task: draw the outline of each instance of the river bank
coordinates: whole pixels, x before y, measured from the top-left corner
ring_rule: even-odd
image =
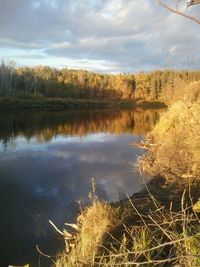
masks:
[[[59,255],[55,264],[56,267],[75,266],[149,266],[164,266],[171,267],[173,266],[196,267],[200,266],[199,255],[200,248],[199,243],[200,236],[199,231],[199,220],[198,213],[194,213],[192,209],[193,204],[198,200],[200,187],[200,181],[185,181],[180,184],[177,180],[169,183],[164,177],[155,177],[151,181],[144,189],[126,200],[110,205],[104,202],[99,202],[98,199],[91,198],[91,206],[87,208],[78,216],[77,223],[71,227],[68,223],[64,226],[72,233],[71,237],[67,237],[69,232],[63,232],[63,236],[68,250]]]
[[[88,109],[114,108],[141,108],[145,109],[154,108],[154,109],[158,108],[166,108],[167,106],[164,102],[150,102],[144,101],[140,102],[136,102],[128,100],[112,100],[105,99],[101,100],[97,99],[96,100],[84,99],[62,98],[57,98],[35,97],[27,97],[26,98],[12,97],[0,97],[0,110],[31,109],[41,109],[56,110],[61,109],[59,110]]]
[[[64,238],[67,242],[68,252],[58,257],[55,266],[149,266],[173,266],[196,267],[200,266],[200,254],[199,213],[200,169],[199,143],[200,133],[200,123],[199,114],[200,104],[199,100],[200,84],[196,83],[190,86],[182,98],[173,104],[166,113],[162,115],[154,130],[147,136],[143,145],[147,150],[143,157],[139,157],[137,166],[141,173],[153,177],[148,185],[144,185],[144,189],[126,200],[111,205],[99,202],[95,197],[93,192],[92,204],[78,217],[76,226],[78,230],[72,235],[73,239],[67,239],[63,231]]]

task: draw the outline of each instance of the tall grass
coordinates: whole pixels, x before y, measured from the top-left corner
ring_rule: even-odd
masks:
[[[200,102],[199,98],[200,92],[200,83],[196,82],[188,86],[182,99],[174,103],[167,112],[163,114],[154,129],[146,138],[145,145],[148,149],[148,153],[138,160],[139,169],[144,173],[154,176],[159,174],[172,177],[198,177],[200,173]]]
[[[77,221],[78,230],[72,239],[68,240],[69,251],[67,253],[65,252],[61,255],[59,257],[56,263],[56,267],[67,267],[84,266],[88,266],[92,263],[97,252],[103,241],[103,239],[107,231],[111,229],[114,225],[114,209],[111,208],[111,206],[103,202],[99,202],[98,200],[93,200],[92,204],[88,207],[78,216]]]
[[[159,205],[157,201],[154,198],[153,201],[157,209],[154,212],[150,210],[148,214],[140,214],[141,218],[141,225],[133,225],[125,228],[122,240],[118,249],[114,249],[105,255],[99,257],[100,261],[97,261],[98,257],[94,259],[94,261],[91,266],[152,266],[173,266],[196,267],[200,266],[200,232],[198,226],[199,223],[197,218],[189,211],[189,207],[185,207],[182,204],[182,209],[178,212],[175,213],[171,210],[167,211],[163,207]]]
[[[77,267],[92,266],[138,266],[145,266],[149,267],[156,266],[171,266],[194,267],[200,266],[200,231],[198,218],[184,202],[184,194],[181,200],[181,208],[180,212],[173,212],[172,209],[167,210],[162,207],[155,198],[151,196],[154,207],[154,209],[145,214],[139,214],[141,220],[137,224],[133,221],[128,225],[123,224],[123,230],[120,235],[116,230],[111,234],[107,233],[110,224],[113,212],[112,208],[99,202],[95,202],[88,208],[84,211],[82,215],[78,218],[77,222],[80,227],[79,232],[74,237],[74,246],[69,254],[65,253],[59,256],[55,265],[57,267],[69,267],[73,266]],[[131,212],[135,212],[136,207],[130,199]],[[103,239],[106,234],[111,238]],[[112,227],[114,226],[112,221]]]

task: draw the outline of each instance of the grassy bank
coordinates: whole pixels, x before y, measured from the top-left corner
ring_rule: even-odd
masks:
[[[91,206],[84,210],[77,219],[76,230],[71,232],[70,238],[64,230],[63,234],[66,244],[67,251],[56,259],[54,266],[59,267],[78,266],[76,267],[91,266],[170,266],[196,267],[200,266],[200,232],[198,211],[200,211],[198,199],[200,194],[200,115],[200,83],[194,83],[184,89],[184,94],[161,117],[154,130],[147,136],[143,145],[147,150],[144,156],[138,159],[137,166],[142,173],[154,177],[148,185],[140,192],[125,201],[112,205],[99,202],[94,196]]]
[[[135,102],[131,100],[109,100],[103,99],[105,100],[83,99],[61,98],[54,98],[38,97],[28,96],[23,98],[15,97],[4,97],[0,98],[0,110],[3,109],[30,109],[83,109],[106,108],[116,107],[125,108],[139,107],[143,108],[164,108],[167,106],[161,102]]]
[[[196,178],[200,177],[200,141],[200,97],[199,99],[200,91],[200,83],[194,83],[185,88],[185,92],[179,101],[175,102],[166,113],[164,113],[160,120],[155,127],[155,128],[146,138],[144,145],[148,152],[138,161],[139,169],[144,173],[151,176],[161,175],[165,177],[178,179],[183,178]]]
[[[119,207],[114,207],[96,200],[78,217],[75,231],[70,238],[66,235],[66,231],[63,232],[67,250],[59,255],[53,266],[60,267],[104,266],[161,266],[175,266],[196,267],[200,266],[200,260],[199,256],[200,252],[200,239],[199,222],[197,214],[191,212],[191,208],[185,200],[185,194],[179,199],[181,208],[180,210],[175,212],[172,208],[165,208],[151,195],[149,195],[148,201],[143,199],[130,199]],[[148,208],[141,210],[141,201],[145,202]]]

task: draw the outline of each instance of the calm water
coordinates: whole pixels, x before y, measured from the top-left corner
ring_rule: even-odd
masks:
[[[9,264],[16,265],[22,265],[26,263],[32,263],[32,267],[39,266],[39,259],[42,267],[51,265],[44,258],[40,259],[35,248],[36,244],[47,254],[54,255],[63,248],[62,242],[54,232],[48,222],[49,218],[62,229],[64,222],[73,222],[77,214],[79,200],[84,206],[88,201],[88,193],[91,189],[91,178],[95,178],[96,186],[96,191],[99,198],[112,202],[125,198],[126,194],[131,195],[141,189],[142,185],[141,179],[138,174],[133,172],[133,165],[136,157],[143,152],[129,144],[140,141],[146,132],[152,128],[158,117],[158,112],[153,110],[139,111],[128,111],[104,111],[78,112],[72,111],[40,112],[36,111],[26,112],[0,113],[0,266],[3,267]]]

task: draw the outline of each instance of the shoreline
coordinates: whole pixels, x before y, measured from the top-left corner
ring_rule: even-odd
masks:
[[[175,178],[169,181],[168,179],[163,176],[159,175],[150,179],[144,186],[140,191],[133,193],[133,195],[128,198],[114,202],[110,204],[113,208],[125,208],[127,204],[129,205],[131,200],[137,209],[142,214],[148,213],[154,205],[153,200],[154,199],[161,204],[164,209],[168,209],[172,208],[174,212],[175,211],[179,211],[181,208],[181,199],[184,193],[184,197],[186,202],[187,203],[191,202],[191,196],[194,203],[199,199],[200,185],[200,180],[190,180],[186,179],[181,181]],[[135,218],[133,216],[131,225]],[[170,206],[172,202],[173,206],[171,208]],[[138,217],[138,214],[135,215]]]
[[[97,101],[86,99],[80,99],[62,98],[64,99],[58,98],[24,98],[22,99],[14,97],[5,97],[0,99],[0,110],[20,110],[18,109],[25,110],[31,109],[58,110],[73,110],[82,108],[86,109],[121,108],[131,108],[152,109],[150,108],[156,109],[167,108],[166,104],[162,102],[151,102],[145,101],[139,102],[135,102],[127,100],[95,100]]]

